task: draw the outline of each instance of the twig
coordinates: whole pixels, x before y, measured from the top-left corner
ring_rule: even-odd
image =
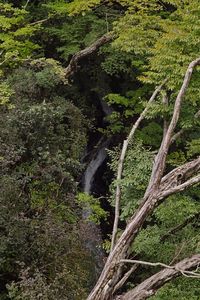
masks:
[[[31,0],[27,0],[27,1],[23,8],[26,9],[30,1]]]
[[[39,24],[41,24],[49,20],[52,16],[41,20],[39,20],[29,24],[29,26],[33,26]],[[54,16],[55,16],[55,15],[54,14]]]
[[[175,270],[179,272],[181,272],[181,274],[185,276],[190,277],[200,278],[200,273],[195,272],[191,271],[189,271],[179,268],[175,265],[173,266],[167,265],[163,263],[159,262],[154,263],[145,261],[137,260],[123,259],[118,263],[125,263],[138,264],[150,266],[156,267],[158,266],[163,267],[169,269]],[[198,271],[198,268],[197,269]]]
[[[177,232],[177,231],[182,229],[190,223],[196,219],[200,216],[200,212],[196,214],[192,216],[191,216],[184,221],[183,223],[179,224],[170,230],[160,238],[160,241],[163,241],[173,234]]]
[[[107,34],[109,31],[109,27],[108,18],[108,14],[106,12],[106,22]]]
[[[170,265],[173,265],[181,253],[186,243],[184,241],[179,248],[180,249],[177,248],[175,252],[175,255],[170,263]]]

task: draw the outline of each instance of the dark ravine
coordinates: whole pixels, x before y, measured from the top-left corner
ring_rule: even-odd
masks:
[[[94,223],[88,220],[88,218],[92,212],[89,206],[83,209],[82,214],[82,225],[81,223],[82,230],[80,231],[84,232],[83,242],[94,262],[95,268],[93,274],[94,282],[98,277],[103,268],[105,257],[105,252],[102,247],[103,242],[103,238],[102,228]],[[91,156],[84,173],[82,179],[82,191],[88,194],[96,194],[96,187],[99,183],[95,181],[97,177],[99,170],[102,172],[102,166],[106,167],[105,166],[107,157],[107,149],[111,143],[111,138],[106,137],[102,136],[98,140],[90,153],[85,157]],[[104,117],[110,114],[112,110],[107,104],[104,100],[100,99],[100,105],[102,112],[102,125],[104,121]]]

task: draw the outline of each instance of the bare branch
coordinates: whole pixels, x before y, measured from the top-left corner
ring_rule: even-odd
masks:
[[[192,176],[196,174],[200,171],[200,155],[198,158],[192,161],[186,163],[174,169],[163,177],[160,184],[159,191],[165,191],[171,188],[172,187],[176,186],[190,178]]]
[[[33,26],[39,24],[45,23],[47,21],[51,18],[53,17],[51,16],[47,17],[49,18],[42,19],[29,24],[29,26]],[[55,16],[55,15],[54,14],[54,16]]]
[[[126,272],[122,278],[116,285],[114,288],[114,292],[112,293],[116,293],[116,291],[120,289],[128,279],[132,273],[136,271],[136,270],[139,266],[139,264],[134,264],[134,266],[132,266],[130,270]]]
[[[132,127],[132,128],[126,140],[124,140],[122,149],[118,165],[117,176],[117,185],[116,189],[115,206],[115,216],[112,234],[111,248],[111,252],[113,250],[115,243],[118,227],[119,218],[120,204],[121,194],[120,181],[122,177],[123,167],[124,161],[128,146],[134,135],[141,122],[145,117],[150,105],[155,99],[159,92],[160,92],[164,85],[167,81],[167,79],[165,79],[163,83],[159,86],[156,88],[148,102],[148,104]]]
[[[107,33],[97,40],[94,43],[82,50],[73,55],[68,65],[65,70],[66,78],[68,78],[76,72],[78,65],[79,61],[83,58],[97,51],[100,47],[109,42],[113,39],[113,35],[111,33]]]
[[[199,218],[200,214],[200,212],[194,215],[189,217],[190,218],[185,219],[183,223],[179,224],[173,228],[168,231],[167,233],[162,236],[160,240],[163,241],[169,237],[170,236],[174,234],[178,231],[182,229],[186,226],[192,222],[196,219]]]
[[[187,271],[179,268],[178,269],[176,265],[174,266],[163,264],[165,263],[157,262],[155,263],[149,262],[138,260],[136,260],[124,259],[120,261],[120,263],[124,263],[139,264],[143,265],[156,267],[159,266],[170,269],[176,270],[182,273],[188,275],[186,274],[196,276],[198,278],[200,278],[200,274],[195,272]],[[200,259],[199,262],[200,264]]]
[[[177,260],[177,259],[180,255],[186,244],[185,240],[183,243],[180,243],[182,244],[178,246],[175,251],[175,254],[172,260],[169,265],[170,265],[174,264]]]
[[[158,194],[158,199],[161,200],[175,193],[180,192],[191,186],[196,185],[194,184],[200,183],[200,174],[188,180],[182,184],[176,186],[172,188]]]
[[[175,102],[173,115],[166,134],[164,137],[157,155],[155,161],[152,171],[151,177],[145,196],[147,196],[151,193],[153,189],[157,189],[160,183],[165,167],[166,162],[166,158],[171,142],[172,135],[177,124],[179,118],[181,106],[182,101],[186,93],[188,86],[190,82],[193,71],[196,66],[200,64],[200,58],[198,58],[190,63],[186,72],[185,75],[182,86],[178,94]]]
[[[171,143],[173,143],[183,134],[185,130],[182,128],[182,129],[173,135],[171,139]]]
[[[31,0],[27,0],[27,1],[23,8],[26,9],[30,1]]]
[[[200,116],[200,110],[195,114],[195,118],[199,118]]]
[[[173,266],[169,266],[161,263],[152,263],[141,261],[134,261],[124,260],[128,263],[136,263],[136,262],[144,265],[155,266],[161,266],[165,268],[159,272],[150,277],[144,281],[135,288],[128,292],[123,295],[116,297],[116,299],[125,300],[144,300],[155,294],[157,290],[167,282],[176,277],[181,275],[181,274],[187,277],[198,278],[200,278],[200,274],[192,271],[187,271],[199,265],[200,263],[200,256],[198,253],[197,255],[193,255],[191,258],[187,258],[181,261]]]

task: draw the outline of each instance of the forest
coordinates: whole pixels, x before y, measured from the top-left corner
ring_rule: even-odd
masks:
[[[0,206],[0,300],[200,300],[200,0],[0,0]]]

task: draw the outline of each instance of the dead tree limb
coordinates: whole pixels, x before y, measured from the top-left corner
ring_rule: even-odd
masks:
[[[160,241],[164,241],[170,236],[174,234],[178,231],[182,229],[200,217],[200,211],[199,213],[195,213],[197,214],[191,216],[187,218],[181,223],[171,229],[160,238]]]
[[[154,295],[160,287],[161,287],[172,279],[178,276],[183,275],[187,277],[189,277],[200,278],[200,274],[194,273],[196,272],[188,271],[192,268],[194,268],[200,264],[200,256],[198,253],[197,255],[193,255],[191,258],[187,258],[181,261],[173,266],[169,266],[159,263],[154,264],[140,261],[140,263],[148,265],[152,265],[156,266],[158,265],[163,266],[166,268],[161,271],[155,274],[144,281],[135,288],[131,290],[123,295],[116,297],[116,299],[125,300],[144,300]]]
[[[187,276],[188,274],[188,276],[192,275],[190,276],[196,276],[194,277],[200,278],[200,273],[184,270],[180,268],[179,270],[176,266],[177,265],[173,266],[169,265],[159,262],[154,263],[145,261],[138,260],[124,259],[125,260],[121,260],[120,263],[124,263],[139,264],[149,266],[158,267],[158,266],[170,269],[172,269],[180,271],[180,272],[185,274]],[[200,264],[200,259],[199,262]]]
[[[170,188],[167,190],[162,192],[157,195],[159,200],[161,200],[171,195],[182,191],[196,184],[200,183],[200,174],[196,176],[195,176],[183,183],[174,187]]]
[[[190,82],[193,71],[196,66],[200,64],[200,58],[198,58],[190,63],[186,72],[185,75],[182,86],[179,92],[175,101],[174,110],[172,118],[165,136],[164,137],[154,163],[150,180],[149,185],[146,191],[145,196],[148,196],[153,190],[157,190],[164,172],[166,163],[166,159],[171,142],[172,136],[177,124],[179,118],[181,107],[182,102],[185,95]]]
[[[128,146],[130,142],[133,138],[135,133],[141,122],[144,119],[147,112],[149,108],[151,103],[154,101],[158,94],[162,89],[164,85],[167,81],[167,78],[161,85],[156,88],[148,102],[148,104],[132,127],[132,128],[126,140],[124,140],[122,149],[120,157],[118,164],[117,175],[117,183],[115,201],[115,215],[113,229],[112,233],[111,248],[110,252],[111,251],[113,250],[115,244],[118,227],[119,218],[120,206],[121,194],[120,181],[122,178],[123,166]]]
[[[170,192],[165,190],[161,191],[159,190],[166,164],[166,158],[169,148],[174,130],[177,124],[179,118],[182,102],[191,79],[192,73],[195,67],[200,64],[200,57],[192,62],[190,64],[185,74],[182,86],[175,101],[174,110],[172,118],[165,136],[164,136],[153,166],[150,181],[142,201],[138,209],[131,218],[129,223],[109,255],[103,270],[96,285],[88,297],[88,300],[107,300],[111,298],[115,286],[120,279],[119,268],[119,261],[126,258],[128,250],[146,219],[154,210],[155,208],[163,198],[173,193],[178,192],[200,181],[200,174],[193,178],[191,173],[190,175],[190,179],[173,188],[169,188]],[[184,268],[187,269],[193,267],[199,260],[199,255],[197,260],[196,256],[192,259],[186,259],[186,261],[182,261],[180,268]],[[168,280],[178,274],[178,271],[166,269],[164,273],[164,281],[161,280],[162,285]],[[128,299],[137,299],[133,297]],[[146,299],[140,297],[139,299]],[[156,274],[155,277],[157,279]]]
[[[68,78],[73,75],[76,71],[77,70],[79,61],[83,58],[97,51],[100,47],[109,42],[113,39],[113,35],[111,33],[107,33],[97,40],[94,43],[82,50],[73,55],[68,65],[65,69],[65,74],[66,78]]]
[[[198,158],[192,161],[186,163],[174,169],[163,177],[160,184],[159,190],[160,192],[165,191],[173,187],[177,186],[181,183],[185,182],[186,180],[192,178],[190,177],[196,174],[200,171],[200,155]]]
[[[139,266],[139,264],[134,264],[129,271],[128,271],[124,274],[122,278],[116,285],[114,289],[114,293],[116,293],[116,291],[120,289],[128,279],[129,278],[131,274],[135,272]]]

